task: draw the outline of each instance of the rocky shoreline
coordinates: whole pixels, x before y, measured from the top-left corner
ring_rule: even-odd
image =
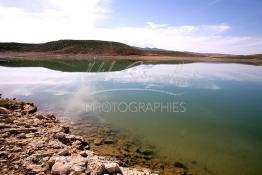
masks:
[[[94,175],[107,174],[142,175],[157,174],[157,172],[153,172],[145,168],[131,168],[119,166],[119,162],[116,160],[112,160],[106,157],[100,156],[90,150],[90,143],[86,137],[71,134],[69,125],[58,120],[54,115],[48,114],[41,114],[37,113],[37,107],[32,103],[17,102],[16,99],[0,98],[0,168],[0,174],[35,174],[72,175],[82,175],[87,174]]]

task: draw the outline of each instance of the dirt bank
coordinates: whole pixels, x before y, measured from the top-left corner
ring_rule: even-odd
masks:
[[[241,63],[257,65],[262,65],[262,58],[260,55],[254,56],[236,56],[214,55],[204,56],[202,55],[190,57],[191,56],[171,56],[153,55],[143,56],[139,55],[121,56],[100,55],[84,54],[61,54],[49,52],[0,52],[0,61],[24,60],[39,60],[43,61],[60,60],[91,60],[89,61],[98,60],[112,60],[116,61],[121,60],[138,61],[149,62],[168,62],[172,61],[187,62],[213,62],[236,63]]]

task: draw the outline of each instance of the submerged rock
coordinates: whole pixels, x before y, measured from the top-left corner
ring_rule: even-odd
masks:
[[[154,151],[152,149],[148,148],[142,148],[138,149],[138,152],[142,154],[147,156],[155,154],[154,153]]]
[[[181,168],[180,168],[175,171],[175,175],[186,175],[186,173],[185,169]]]
[[[97,138],[99,139],[95,139],[94,142],[95,145],[98,146],[102,145],[104,140],[101,138]]]
[[[113,138],[106,138],[104,141],[105,144],[114,144],[114,142],[115,142]]]
[[[187,167],[183,164],[180,162],[175,162],[174,165],[176,168],[180,168],[187,169]]]

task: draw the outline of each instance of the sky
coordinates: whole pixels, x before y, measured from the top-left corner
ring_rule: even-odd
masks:
[[[86,40],[90,39],[116,41],[125,43],[133,46],[157,48],[172,50],[208,53],[245,54],[262,54],[262,1],[258,0],[150,0],[73,0],[0,0],[0,42],[13,42],[40,43],[63,39],[79,39]]]

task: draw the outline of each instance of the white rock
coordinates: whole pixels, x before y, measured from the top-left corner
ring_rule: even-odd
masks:
[[[91,175],[100,175],[104,172],[105,168],[104,164],[103,163],[94,161],[95,162],[92,162],[88,164],[88,168],[90,169],[91,173]]]
[[[0,114],[9,114],[11,112],[9,110],[3,107],[0,107]]]
[[[106,163],[105,164],[104,163],[105,167],[106,172],[110,174],[121,173],[121,171],[118,164],[116,163],[112,163],[114,162],[110,163]]]
[[[70,156],[71,154],[71,152],[69,148],[67,148],[63,150],[58,153],[58,155],[63,156]]]
[[[50,159],[49,164],[50,165],[52,166],[52,174],[55,175],[69,175],[67,174],[74,175],[81,175],[86,169],[87,159],[86,159],[79,155],[71,155],[73,156],[69,156],[65,157],[66,156],[53,157]]]
[[[52,167],[52,175],[68,175],[70,172],[70,168],[69,164],[65,164],[62,162],[56,162]]]

